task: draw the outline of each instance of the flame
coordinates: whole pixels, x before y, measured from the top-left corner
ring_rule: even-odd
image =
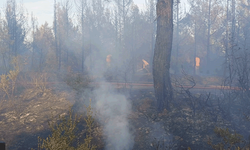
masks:
[[[201,66],[200,65],[200,58],[198,57],[195,58],[196,66],[197,67]]]
[[[149,64],[146,60],[142,59],[143,63],[143,68],[147,68],[145,67],[149,66]]]
[[[112,62],[111,61],[112,55],[110,53],[108,56],[107,54],[106,61],[108,63]]]

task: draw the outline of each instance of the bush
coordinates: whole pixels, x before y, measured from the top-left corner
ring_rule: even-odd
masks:
[[[20,67],[18,63],[18,59],[19,59],[18,57],[14,57],[12,61],[12,65],[14,66],[14,70],[10,70],[8,74],[7,75],[3,74],[0,77],[0,88],[4,93],[5,94],[4,97],[4,99],[7,94],[8,100],[13,99],[15,90],[17,77],[20,72]]]
[[[65,78],[64,76],[64,80],[68,86],[69,86],[73,89],[77,91],[81,91],[84,88],[88,87],[90,80],[88,76],[87,75],[75,74],[68,74]]]
[[[239,150],[243,149],[242,146],[240,146],[243,142],[243,136],[237,133],[232,133],[234,132],[229,131],[229,129],[224,129],[215,127],[217,128],[214,129],[214,133],[220,138],[220,142],[217,144],[213,144],[211,140],[211,138],[208,142],[208,143],[213,149],[218,150]]]
[[[38,137],[38,150],[44,149],[49,150],[95,150],[97,146],[93,144],[92,143],[93,135],[94,121],[93,116],[93,112],[90,104],[86,109],[87,109],[86,119],[85,117],[84,119],[86,123],[86,130],[87,128],[86,136],[83,142],[81,143],[77,142],[77,137],[76,133],[77,129],[77,124],[79,123],[80,119],[81,118],[76,115],[78,114],[74,115],[73,114],[72,108],[68,113],[68,117],[64,116],[63,117],[59,116],[59,121],[61,121],[57,124],[56,125],[56,121],[52,116],[52,121],[48,123],[51,130],[52,134],[43,140],[41,137]]]

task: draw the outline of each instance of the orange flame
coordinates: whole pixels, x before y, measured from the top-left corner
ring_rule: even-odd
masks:
[[[107,55],[106,60],[107,63],[110,63],[111,61],[112,55]]]
[[[143,63],[143,68],[147,68],[145,67],[149,66],[149,64],[146,60],[142,59]]]
[[[198,57],[195,58],[196,66],[197,67],[201,66],[200,65],[200,58]]]

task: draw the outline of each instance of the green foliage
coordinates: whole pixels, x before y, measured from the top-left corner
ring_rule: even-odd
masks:
[[[93,135],[94,123],[93,125],[94,121],[94,120],[92,116],[93,116],[93,112],[91,106],[91,99],[90,101],[90,105],[86,108],[87,110],[87,118],[84,118],[84,119],[86,123],[87,130],[86,137],[84,140],[84,143],[80,145],[79,146],[77,149],[78,150],[94,150],[98,147],[97,146],[90,144],[92,143]]]
[[[212,146],[213,149],[218,150],[238,150],[242,149],[238,146],[243,140],[243,136],[239,134],[230,132],[228,128],[227,129],[217,128],[217,126],[214,130],[214,132],[221,140],[222,141],[217,144],[212,144],[211,138],[208,142],[208,144]]]
[[[49,122],[49,126],[51,130],[52,134],[53,135],[51,135],[45,139],[41,139],[39,136],[39,141],[42,141],[42,144],[38,146],[40,147],[38,148],[45,149],[68,149],[73,149],[72,145],[71,145],[75,138],[76,138],[75,134],[76,128],[76,126],[79,121],[79,116],[78,118],[76,114],[73,118],[73,114],[72,110],[69,111],[69,115],[66,119],[66,116],[61,117],[60,115],[59,117],[60,123],[55,125],[55,121],[53,121]],[[54,120],[56,119],[51,119]]]
[[[90,104],[86,109],[87,109],[87,117],[85,118],[84,119],[86,123],[86,127],[87,131],[86,136],[83,143],[77,143],[77,147],[73,145],[77,139],[77,124],[79,123],[80,119],[77,115],[73,115],[73,113],[72,108],[69,112],[69,113],[68,117],[65,116],[61,117],[59,116],[60,123],[56,125],[56,121],[52,116],[52,120],[55,120],[48,123],[52,133],[53,134],[47,137],[48,138],[43,139],[40,137],[38,137],[38,149],[55,150],[95,150],[96,146],[92,143],[93,135],[92,137],[93,132],[94,124],[93,126],[94,121],[93,116],[93,112]]]

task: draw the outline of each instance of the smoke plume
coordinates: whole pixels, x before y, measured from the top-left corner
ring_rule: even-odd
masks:
[[[94,76],[98,76],[98,80],[94,81],[100,83],[99,87],[95,88],[93,92],[93,98],[94,96],[93,105],[94,109],[96,110],[98,114],[96,119],[101,123],[104,128],[105,143],[106,143],[105,149],[110,150],[129,150],[133,148],[134,140],[132,132],[130,131],[131,127],[129,123],[128,115],[130,114],[131,109],[131,105],[128,99],[123,95],[118,93],[112,84],[105,81],[104,75],[107,70],[105,62],[106,62],[106,57],[108,54],[104,51],[100,51],[99,55],[93,55],[88,57],[93,57],[86,60],[96,60],[92,63],[90,62],[93,66],[89,72],[90,75]],[[116,63],[116,66],[121,67],[121,66],[117,65],[121,63]],[[115,56],[115,53],[110,55]],[[102,83],[99,82],[102,78]]]

